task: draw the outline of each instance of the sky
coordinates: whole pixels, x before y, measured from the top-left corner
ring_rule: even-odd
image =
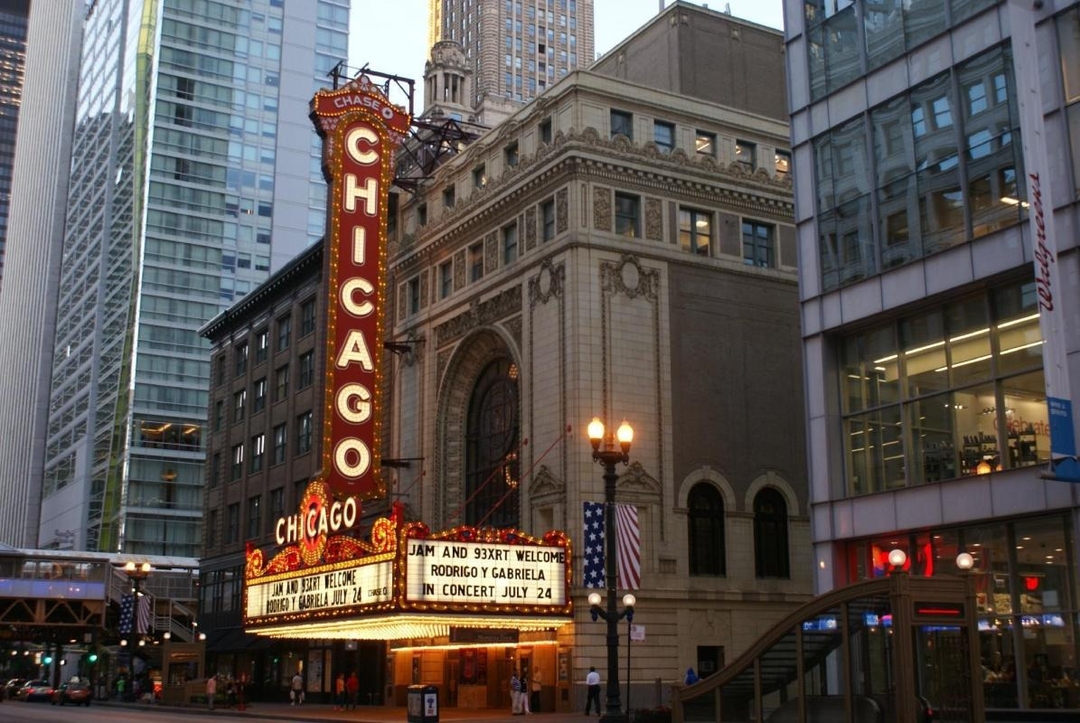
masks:
[[[349,65],[356,69],[366,64],[373,70],[388,74],[407,77],[416,81],[416,111],[423,109],[422,84],[424,62],[427,56],[427,24],[428,0],[352,0]],[[595,49],[599,53],[605,53],[643,25],[659,12],[661,0],[594,0]],[[729,4],[733,16],[775,28],[783,28],[782,0],[714,0],[705,3],[693,2],[721,11]]]

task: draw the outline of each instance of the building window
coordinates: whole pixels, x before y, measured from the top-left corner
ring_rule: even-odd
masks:
[[[214,452],[211,458],[211,461],[209,473],[209,487],[214,488],[218,486],[220,480],[221,460],[221,452]]]
[[[706,211],[690,208],[680,208],[679,212],[680,232],[680,243],[683,250],[698,255],[709,256],[711,243],[711,222],[712,214]]]
[[[301,415],[297,419],[297,455],[309,453],[312,447],[313,423],[312,412],[308,411]]]
[[[448,260],[439,265],[439,279],[440,299],[445,299],[449,297],[453,290],[453,267],[452,260]]]
[[[508,265],[516,261],[518,254],[518,229],[516,223],[503,227],[502,232],[503,264]]]
[[[289,391],[289,366],[285,365],[275,370],[275,401],[282,401],[287,398]]]
[[[408,316],[415,317],[420,311],[420,277],[413,277],[406,282],[405,287],[405,292],[408,298]]]
[[[279,487],[269,491],[269,510],[268,521],[272,524],[277,520],[283,517],[285,508],[284,495],[284,487]]]
[[[443,206],[445,208],[453,208],[455,204],[455,187],[451,185],[444,189],[442,194]]]
[[[257,413],[263,410],[266,406],[267,388],[267,382],[265,376],[253,383],[253,413]]]
[[[247,369],[249,349],[248,344],[244,343],[237,346],[235,350],[235,376],[239,377],[245,374]]]
[[[734,151],[735,161],[740,164],[748,171],[753,171],[756,167],[755,160],[756,148],[755,144],[741,140],[736,140]]]
[[[224,427],[225,419],[225,415],[224,400],[219,399],[215,402],[214,425],[214,431],[219,431]]]
[[[754,536],[756,577],[761,578],[789,578],[788,524],[786,504],[783,497],[775,488],[763,488],[754,498]]]
[[[261,364],[267,360],[269,351],[269,330],[265,328],[257,332],[256,337],[256,349],[255,364]]]
[[[546,242],[554,239],[556,232],[556,217],[554,200],[549,200],[541,204],[542,241]]]
[[[246,396],[247,394],[246,390],[242,390],[234,393],[233,420],[234,423],[240,422],[244,419],[245,415]]]
[[[689,567],[691,576],[722,576],[726,574],[725,517],[723,499],[720,493],[713,485],[703,482],[695,485],[691,490],[688,498],[689,534]]]
[[[675,149],[675,126],[671,123],[660,121],[654,121],[654,140],[659,149],[665,153],[669,153]]]
[[[744,264],[768,268],[775,268],[774,235],[774,226],[750,220],[743,220],[742,225],[743,247]]]
[[[507,145],[504,149],[504,159],[505,165],[509,168],[517,167],[519,160],[519,155],[518,144],[516,141]]]
[[[273,449],[272,464],[277,465],[285,462],[287,446],[287,425],[283,423],[274,427],[273,432]]]
[[[473,169],[472,174],[472,180],[474,188],[483,188],[487,183],[487,176],[485,166],[482,164]]]
[[[227,510],[226,535],[226,543],[235,543],[239,541],[239,516],[240,512],[239,507],[239,503],[233,503],[228,505]]]
[[[550,117],[543,120],[538,126],[539,138],[540,143],[549,144],[552,142],[552,121]]]
[[[247,539],[255,539],[259,537],[261,533],[261,496],[255,496],[248,499],[248,504]]]
[[[291,338],[291,316],[287,315],[277,319],[277,351],[281,352],[289,347]]]
[[[775,174],[779,177],[788,177],[790,172],[791,158],[791,154],[786,151],[776,150],[774,154],[775,170]]]
[[[301,308],[301,338],[302,338],[314,333],[316,325],[316,313],[317,305],[315,299],[310,299],[302,303]]]
[[[426,204],[422,203],[417,206],[416,213],[417,226],[421,227],[426,225],[428,221],[427,214],[427,208]]]
[[[640,225],[640,197],[635,195],[620,193],[615,193],[615,232],[620,235],[637,238],[641,236]]]
[[[223,354],[217,358],[215,363],[216,367],[216,382],[218,386],[224,384],[226,375],[226,360]]]
[[[483,242],[471,245],[468,250],[469,276],[470,282],[476,282],[483,278],[484,271]]]
[[[265,457],[265,434],[260,434],[252,437],[252,448],[249,471],[256,472],[262,471]]]
[[[695,149],[697,154],[715,158],[716,154],[717,140],[716,134],[707,131],[697,130],[695,136]]]
[[[613,138],[618,135],[622,135],[633,141],[633,117],[631,113],[612,109],[610,112],[611,137]]]
[[[300,356],[299,361],[300,370],[299,383],[299,389],[305,389],[313,384],[315,371],[314,362],[314,351],[312,350]]]
[[[240,480],[243,474],[244,452],[244,445],[241,443],[232,447],[232,460],[230,477],[230,481],[234,482]]]
[[[1036,288],[1034,282],[1005,286],[840,339],[838,352],[848,493],[855,496],[986,473],[1002,469],[1048,464],[1050,438]]]
[[[481,374],[472,392],[467,420],[466,449],[466,496],[465,524],[500,527],[517,527],[520,522],[520,496],[518,492],[519,474],[518,450],[519,442],[517,368],[508,358],[492,361]]]

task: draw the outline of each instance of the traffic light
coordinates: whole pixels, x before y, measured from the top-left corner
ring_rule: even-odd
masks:
[[[88,657],[88,661],[91,663],[96,663],[98,659],[98,655],[95,653],[90,653]]]
[[[42,660],[44,665],[51,665],[53,658],[51,655],[45,655]]]

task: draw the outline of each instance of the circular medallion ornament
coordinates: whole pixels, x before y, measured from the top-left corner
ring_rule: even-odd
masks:
[[[301,502],[300,510],[303,529],[299,544],[301,555],[305,565],[310,566],[319,564],[327,541],[327,532],[319,527],[319,520],[328,510],[330,501],[328,486],[319,479],[308,485]]]

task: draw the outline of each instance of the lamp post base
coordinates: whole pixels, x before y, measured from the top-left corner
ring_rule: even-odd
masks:
[[[613,713],[607,711],[600,716],[600,723],[629,723],[629,719],[627,714],[621,711]]]

